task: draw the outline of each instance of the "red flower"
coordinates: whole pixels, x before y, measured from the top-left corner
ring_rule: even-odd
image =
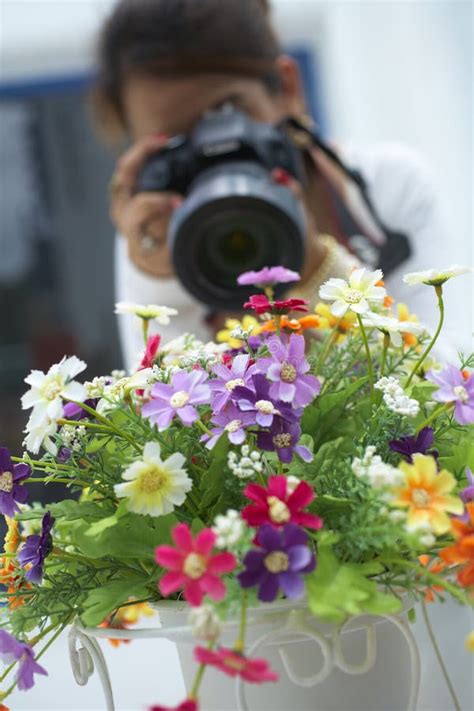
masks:
[[[244,303],[244,308],[254,310],[257,314],[272,313],[272,306],[268,298],[264,295],[251,295],[248,302]]]
[[[166,597],[180,589],[184,590],[184,597],[191,606],[200,606],[205,593],[215,601],[223,599],[226,589],[224,583],[217,577],[230,572],[236,567],[236,559],[231,553],[226,552],[210,555],[216,540],[216,536],[210,528],[202,529],[193,540],[188,524],[182,523],[174,527],[172,534],[176,547],[165,545],[158,546],[155,550],[155,559],[158,564],[171,570],[161,578],[159,585],[160,592]]]
[[[292,298],[284,300],[276,300],[271,303],[265,295],[251,295],[249,301],[244,304],[244,308],[253,310],[258,314],[270,313],[277,314],[283,314],[292,311],[308,311],[308,301],[303,299]]]
[[[155,705],[148,710],[150,711],[198,711],[198,705],[196,701],[191,699],[187,699],[177,706],[175,707],[167,707],[159,705]]]
[[[256,503],[243,508],[242,515],[250,527],[258,527],[265,523],[269,523],[277,527],[290,523],[313,529],[320,529],[324,521],[318,516],[301,510],[306,507],[315,499],[314,491],[306,481],[300,481],[294,490],[288,490],[288,480],[286,476],[274,475],[269,478],[268,488],[252,483],[248,484],[243,492],[245,496]]]
[[[258,658],[250,659],[229,648],[221,647],[216,651],[212,651],[202,647],[196,647],[194,651],[195,657],[198,663],[213,666],[228,675],[233,677],[238,676],[251,683],[262,683],[268,681],[277,681],[279,677],[269,666],[265,659]]]
[[[146,348],[140,364],[139,370],[150,368],[154,365],[155,361],[156,355],[160,346],[161,336],[157,334],[148,337]]]

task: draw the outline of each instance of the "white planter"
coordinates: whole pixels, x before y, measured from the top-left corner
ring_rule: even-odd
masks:
[[[264,657],[281,677],[278,682],[259,685],[242,683],[208,667],[201,687],[200,698],[200,711],[403,711],[415,710],[419,687],[419,658],[416,643],[406,622],[405,615],[385,617],[362,616],[352,619],[341,628],[315,620],[302,602],[298,604],[283,602],[250,609],[248,615],[247,652],[249,656]],[[113,636],[125,638],[163,637],[176,643],[186,687],[189,692],[197,666],[193,659],[193,649],[196,643],[187,624],[189,608],[181,603],[167,602],[157,605],[162,625],[160,629],[116,630]],[[76,682],[85,684],[93,670],[92,658],[101,678],[106,698],[106,711],[114,711],[112,692],[104,659],[95,637],[110,637],[110,629],[86,629],[76,626],[71,629],[71,661]],[[237,635],[238,621],[234,620],[225,625],[221,641],[224,646],[232,646]]]

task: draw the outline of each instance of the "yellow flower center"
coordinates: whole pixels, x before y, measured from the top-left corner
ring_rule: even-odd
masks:
[[[13,476],[11,472],[5,470],[0,476],[0,491],[8,493],[12,492],[13,486]]]
[[[233,433],[237,432],[242,426],[242,421],[239,419],[234,419],[225,426],[225,430],[228,432]]]
[[[224,661],[225,666],[238,671],[242,671],[246,667],[246,663],[245,658],[241,660],[235,657],[226,657]]]
[[[284,382],[291,383],[295,380],[297,376],[297,372],[295,368],[292,364],[285,362],[281,368],[280,374],[281,378]]]
[[[467,403],[469,399],[469,397],[468,393],[466,389],[463,385],[458,385],[453,388],[453,392],[458,400],[459,400],[463,403]]]
[[[56,380],[57,381],[48,382],[45,386],[42,391],[44,398],[51,401],[55,399],[60,395],[62,388],[62,384]]]
[[[364,297],[364,293],[357,289],[350,289],[345,292],[344,299],[348,304],[356,304],[360,302]]]
[[[185,391],[177,391],[170,399],[170,403],[171,407],[177,409],[181,408],[185,406],[189,400],[189,394]]]
[[[207,568],[206,561],[203,556],[196,553],[190,553],[186,558],[184,562],[183,569],[184,574],[188,577],[192,579],[198,579],[203,575]]]
[[[276,496],[267,496],[267,502],[269,506],[269,515],[272,521],[276,523],[285,523],[289,521],[291,517],[291,513],[287,505]]]
[[[158,467],[151,467],[139,477],[139,487],[141,491],[147,494],[152,494],[165,488],[169,482],[169,477],[168,472]]]
[[[285,448],[291,446],[291,433],[282,433],[277,435],[273,438],[273,442],[278,449]]]
[[[263,414],[271,414],[275,413],[275,411],[273,403],[267,400],[260,400],[255,403],[255,405],[256,409]]]
[[[430,502],[430,497],[426,490],[418,488],[414,488],[412,492],[412,500],[416,507],[426,507]]]
[[[245,384],[244,380],[240,378],[236,378],[228,381],[225,386],[228,392],[232,392],[237,386],[244,386]]]
[[[289,559],[287,554],[281,551],[273,551],[265,557],[264,564],[268,571],[274,574],[277,574],[288,570],[289,564]]]

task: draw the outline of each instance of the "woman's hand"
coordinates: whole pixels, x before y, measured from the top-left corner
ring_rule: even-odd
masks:
[[[110,215],[115,227],[127,240],[129,258],[137,268],[154,277],[169,277],[174,273],[167,242],[167,232],[172,213],[182,202],[183,198],[175,192],[147,192],[135,193],[135,187],[139,173],[146,159],[166,145],[168,138],[162,134],[143,138],[126,151],[117,162],[116,169],[111,181],[111,192]]]

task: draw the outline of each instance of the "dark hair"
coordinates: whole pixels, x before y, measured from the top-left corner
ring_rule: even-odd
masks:
[[[124,120],[121,93],[124,78],[131,73],[173,75],[207,72],[232,73],[260,78],[273,94],[280,88],[278,75],[275,68],[275,60],[280,52],[280,46],[270,20],[269,0],[120,0],[103,26],[98,42],[98,74],[93,96],[93,104],[96,115],[103,128],[123,128]]]

